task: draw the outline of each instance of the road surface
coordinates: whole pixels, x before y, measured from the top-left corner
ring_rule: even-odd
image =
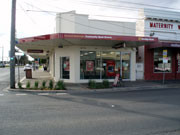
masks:
[[[10,68],[8,67],[4,68],[0,68],[0,91],[8,87],[9,85],[10,87]],[[20,74],[21,72],[20,77],[23,78],[25,74],[24,73],[23,68],[20,68]],[[19,81],[17,80],[18,78],[18,69],[17,67],[15,71],[16,73],[16,81]]]
[[[137,91],[129,92],[87,93],[82,94],[78,93],[69,94],[64,92],[62,93],[39,93],[37,92],[33,93],[5,91],[0,92],[0,134],[3,135],[180,135],[180,89],[168,89],[160,90],[155,90]]]

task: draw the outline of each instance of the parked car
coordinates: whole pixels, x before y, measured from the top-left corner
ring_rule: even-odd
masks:
[[[0,67],[4,68],[5,66],[5,64],[1,63],[0,62]]]
[[[26,64],[24,67],[24,70],[28,69],[32,69],[32,66],[30,64]]]

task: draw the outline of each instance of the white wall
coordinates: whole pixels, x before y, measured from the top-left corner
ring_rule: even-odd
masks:
[[[56,48],[55,51],[55,71],[55,78],[54,76],[55,81],[58,81],[60,78],[60,57],[70,56],[70,79],[64,79],[64,82],[79,83],[86,83],[89,81],[87,80],[80,80],[80,51],[115,51],[127,52],[131,52],[131,69],[130,73],[131,79],[129,80],[134,81],[136,80],[136,60],[136,53],[135,49],[129,48],[119,49],[115,49],[117,50],[110,48],[112,47],[96,46],[97,47],[89,46],[65,46],[62,48]],[[103,81],[101,80],[95,80],[98,81]],[[109,81],[114,81],[112,80],[111,80]]]
[[[178,28],[180,24],[180,12],[176,12],[160,10],[150,9],[144,9],[139,11],[139,18],[144,18],[144,20],[138,20],[136,24],[136,35],[141,36],[149,36],[151,35],[149,34],[154,32],[154,37],[158,37],[158,39],[164,41],[162,40],[175,41],[180,41],[180,29]],[[173,25],[173,27],[172,27],[167,28],[159,26],[162,24],[163,25]],[[150,23],[157,24],[161,24],[156,26],[158,27],[150,27]]]
[[[56,16],[56,32],[59,33],[70,33],[74,31],[75,31],[75,22],[74,24],[75,20],[74,11],[70,12],[69,12],[58,14]]]
[[[76,14],[75,11],[71,11],[71,12],[57,14],[56,21],[56,32],[59,33],[75,33],[90,34],[94,34],[119,35],[128,35],[135,36],[136,32],[136,26],[135,22],[126,22],[108,21],[96,20],[88,19],[88,15]]]
[[[66,57],[66,56],[70,58],[70,79],[64,79],[65,82],[76,82],[78,77],[79,77],[80,71],[79,72],[78,68],[79,70],[78,65],[80,65],[80,58],[77,56],[80,56],[79,52],[80,54],[79,49],[75,46],[65,46],[62,48],[56,48],[55,51],[55,73],[56,73],[54,78],[56,82],[57,81],[60,80],[60,57]]]

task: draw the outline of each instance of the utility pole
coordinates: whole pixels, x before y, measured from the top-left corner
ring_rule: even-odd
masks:
[[[10,53],[10,88],[15,88],[15,30],[16,14],[16,0],[12,0],[12,5],[11,20],[11,45],[10,50],[11,48]]]

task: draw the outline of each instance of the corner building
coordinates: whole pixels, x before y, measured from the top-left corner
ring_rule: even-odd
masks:
[[[89,19],[89,15],[76,14],[74,10],[70,12],[62,13],[57,14],[56,19],[56,34],[51,34],[43,35],[32,37],[19,39],[18,47],[30,55],[35,58],[47,58],[49,62],[48,69],[55,81],[64,80],[64,82],[75,83],[87,83],[91,79],[101,82],[103,79],[107,79],[110,81],[114,81],[116,74],[121,74],[123,81],[136,81],[137,76],[136,71],[136,48],[152,44],[158,42],[158,38],[154,37],[144,36],[136,36],[136,22],[119,22],[111,21],[95,20]],[[138,72],[139,75],[142,72]]]

